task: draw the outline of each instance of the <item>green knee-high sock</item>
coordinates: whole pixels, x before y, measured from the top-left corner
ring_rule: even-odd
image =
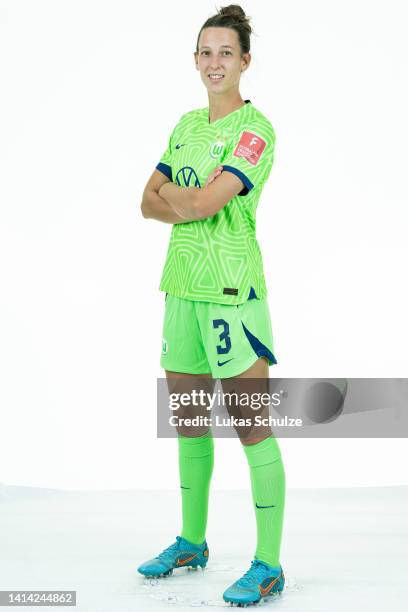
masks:
[[[244,450],[246,454],[250,469],[252,493],[257,525],[257,545],[255,558],[275,567],[279,567],[280,563],[279,559],[283,522],[285,495],[285,475],[279,447],[274,437],[270,437],[254,445],[244,445]]]
[[[182,529],[181,536],[191,542],[197,544],[202,544],[205,539],[208,511],[209,490],[214,461],[214,444],[211,429],[204,435],[197,438],[178,436],[179,450],[179,467],[182,503]]]

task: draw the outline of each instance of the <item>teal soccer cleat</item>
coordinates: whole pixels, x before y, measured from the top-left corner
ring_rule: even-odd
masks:
[[[176,542],[167,548],[156,557],[139,566],[138,572],[147,577],[165,577],[171,575],[174,569],[184,567],[191,567],[196,569],[200,566],[204,569],[208,561],[209,555],[209,550],[206,541],[201,545],[196,545],[177,535]]]
[[[282,567],[273,567],[260,560],[255,559],[251,563],[250,569],[237,581],[225,591],[223,595],[224,601],[244,607],[248,605],[258,603],[264,598],[281,593],[284,587],[285,579],[283,572]]]

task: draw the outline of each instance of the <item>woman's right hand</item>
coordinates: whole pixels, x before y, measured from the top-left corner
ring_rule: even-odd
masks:
[[[206,181],[205,186],[205,187],[209,185],[211,183],[222,173],[223,168],[220,164],[220,166],[216,167],[209,175]]]

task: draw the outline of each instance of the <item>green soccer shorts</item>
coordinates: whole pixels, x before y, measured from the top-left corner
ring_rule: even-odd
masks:
[[[160,363],[165,370],[191,374],[208,374],[215,378],[226,378],[236,376],[244,372],[260,357],[266,357],[270,366],[277,363],[274,355],[273,338],[267,299],[249,299],[240,305],[230,305],[183,299],[167,294],[165,301],[165,312],[163,328],[162,353]]]

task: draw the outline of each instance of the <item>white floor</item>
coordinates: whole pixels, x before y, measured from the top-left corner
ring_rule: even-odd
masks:
[[[154,556],[173,541],[179,532],[179,498],[177,492],[120,491],[82,493],[0,486],[0,590],[77,590],[77,611],[84,612],[132,612],[142,610],[189,610],[193,607],[230,607],[222,601],[222,591],[248,569],[255,547],[255,525],[249,491],[212,492],[208,532],[210,558],[206,571],[191,572],[184,568],[174,572],[172,577],[159,580],[145,580],[135,572],[138,564]],[[289,490],[287,494],[284,540],[281,558],[288,584],[282,596],[261,604],[258,608],[297,612],[349,612],[408,611],[408,486],[382,488]]]

